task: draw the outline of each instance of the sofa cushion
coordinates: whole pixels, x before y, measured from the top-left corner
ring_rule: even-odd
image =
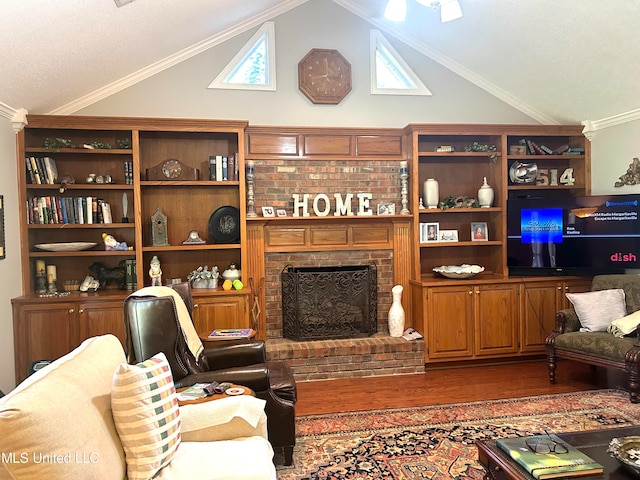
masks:
[[[158,471],[171,462],[180,443],[180,413],[170,368],[164,353],[159,353],[153,357],[136,365],[120,364],[113,375],[113,384],[111,399],[115,424],[126,454],[127,474],[129,480],[151,479]]]
[[[618,338],[607,332],[571,332],[556,336],[554,345],[557,349],[566,350],[601,358],[608,358],[618,363],[625,358],[625,354],[634,344],[636,338],[628,337]]]
[[[266,480],[276,480],[276,474],[275,467],[272,460],[273,452],[270,442],[259,436],[248,437],[212,442],[183,442],[171,463],[160,471],[154,480],[178,480],[187,479],[210,480],[245,479]]]
[[[623,289],[610,289],[608,290],[594,291],[582,293],[567,293],[566,296],[573,305],[582,326],[580,332],[591,332],[606,331],[611,322],[627,315],[625,299],[625,293]]]
[[[0,478],[14,478],[52,479],[73,478],[90,480],[123,479],[126,473],[125,456],[113,421],[110,396],[113,371],[126,357],[118,339],[111,335],[89,338],[73,351],[33,374],[0,400],[0,450],[5,456],[12,452],[16,461],[0,461]]]

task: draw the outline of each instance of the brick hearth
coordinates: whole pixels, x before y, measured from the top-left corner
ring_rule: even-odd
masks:
[[[403,374],[425,373],[424,356],[424,340],[408,341],[402,338],[391,337],[387,334],[379,333],[367,338],[305,341],[297,341],[281,338],[268,339],[266,343],[268,360],[285,360],[292,368],[296,381],[309,381]]]

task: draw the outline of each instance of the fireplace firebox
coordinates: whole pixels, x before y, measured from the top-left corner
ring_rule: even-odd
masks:
[[[301,267],[288,266],[283,269],[281,276],[283,325],[283,337],[293,340],[318,340],[367,337],[377,332],[377,267],[373,264],[362,266]]]

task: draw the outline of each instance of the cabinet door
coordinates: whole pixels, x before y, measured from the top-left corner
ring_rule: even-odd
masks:
[[[71,303],[48,304],[34,303],[14,306],[14,328],[16,384],[27,378],[29,368],[34,361],[41,360],[54,360],[69,352],[76,346],[77,336],[77,324],[75,320],[75,304]]]
[[[512,284],[481,285],[474,288],[475,332],[475,355],[499,355],[517,352],[518,305],[517,300],[517,286]]]
[[[592,282],[590,278],[586,279],[580,279],[568,280],[559,285],[557,290],[558,294],[558,303],[557,301],[558,310],[570,308],[573,306],[566,297],[566,293],[581,293],[590,291]]]
[[[428,357],[432,360],[441,359],[464,359],[472,356],[473,352],[473,291],[471,286],[430,288],[427,295],[428,309],[428,316],[426,320]]]
[[[554,281],[548,282],[523,282],[521,292],[521,352],[531,353],[544,351],[545,340],[555,326],[555,316],[558,309],[558,300],[562,294],[562,285]]]
[[[199,297],[194,300],[193,319],[196,330],[199,334],[208,334],[216,328],[250,328],[248,320],[248,295],[218,295],[206,297]]]
[[[79,343],[90,337],[108,334],[112,334],[118,337],[118,338],[124,346],[125,340],[125,333],[123,315],[123,302],[120,300],[116,301],[107,301],[80,303],[77,308],[79,327]]]

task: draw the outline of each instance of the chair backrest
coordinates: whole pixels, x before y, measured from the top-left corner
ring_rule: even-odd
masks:
[[[616,274],[612,275],[599,275],[594,277],[592,283],[592,291],[606,290],[611,289],[623,289],[625,292],[625,297],[627,312],[629,314],[634,312],[640,310],[640,275],[632,274]]]
[[[169,363],[175,381],[193,373],[198,373],[209,370],[204,356],[196,361],[189,350],[180,326],[173,297],[135,296],[131,295],[124,300],[124,317],[126,338],[125,347],[128,363],[142,362],[161,351],[165,354]],[[188,305],[192,305],[190,298],[190,290],[177,290],[180,294],[184,292],[189,294],[189,301]]]

